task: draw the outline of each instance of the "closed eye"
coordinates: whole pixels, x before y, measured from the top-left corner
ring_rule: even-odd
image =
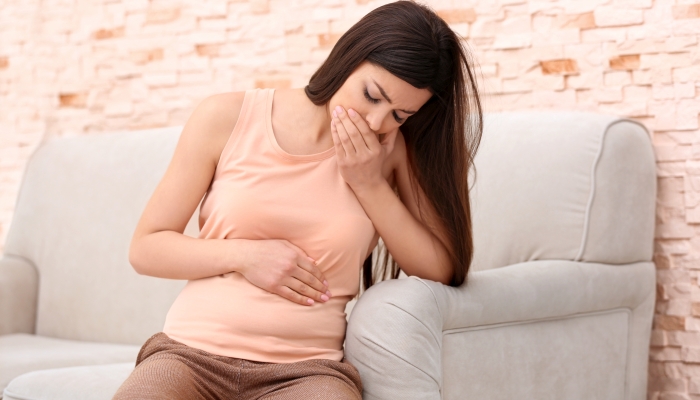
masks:
[[[376,99],[370,96],[366,87],[364,89],[364,95],[367,100],[372,103],[375,104],[379,103],[381,101],[380,99]],[[393,116],[398,123],[402,123],[406,120],[402,118],[401,118],[397,115],[395,111],[392,111]]]

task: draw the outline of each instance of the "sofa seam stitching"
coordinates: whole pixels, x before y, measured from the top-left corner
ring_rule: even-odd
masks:
[[[373,340],[365,336],[363,339],[373,344],[379,348],[396,357],[400,359],[406,363],[422,373],[428,377],[433,381],[441,388],[441,382],[439,382],[433,377],[428,373],[413,363],[395,352],[390,350]],[[441,375],[442,378],[442,374]]]
[[[21,395],[15,394],[7,390],[7,388],[6,387],[3,391],[3,398],[10,396],[13,398],[20,400],[34,400],[33,398],[27,397]]]
[[[432,288],[425,282],[421,278],[414,276],[410,276],[410,278],[413,278],[428,288],[434,299],[442,324],[440,328],[440,336],[437,341],[439,348],[440,365],[442,366],[442,358],[443,344],[442,340],[444,337],[444,326],[445,318],[436,295]],[[441,398],[443,397],[443,380],[444,376],[442,369],[438,369],[439,377],[438,388],[440,392]]]
[[[468,332],[495,329],[506,327],[545,322],[555,321],[601,315],[612,314],[620,312],[624,312],[629,317],[634,309],[624,306],[603,310],[585,312],[575,313],[557,316],[529,319],[518,321],[513,321],[498,323],[493,323],[461,328],[456,328],[444,331],[443,332],[443,336]]]
[[[581,261],[584,252],[586,247],[588,233],[590,222],[590,215],[593,201],[595,196],[596,170],[602,154],[605,140],[610,128],[617,123],[626,122],[630,122],[638,125],[648,132],[648,129],[643,124],[628,118],[619,118],[612,121],[608,122],[604,129],[594,161],[591,167],[591,183],[589,195],[584,216],[584,223],[581,241],[578,253],[574,259],[574,261]]]

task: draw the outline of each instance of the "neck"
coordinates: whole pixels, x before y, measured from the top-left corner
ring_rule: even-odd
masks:
[[[306,95],[303,89],[294,89],[298,98],[297,106],[290,122],[301,131],[307,132],[307,137],[314,143],[332,143],[331,131],[330,126],[331,120],[328,105],[315,105]]]

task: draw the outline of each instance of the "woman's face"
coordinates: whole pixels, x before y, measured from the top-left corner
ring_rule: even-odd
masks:
[[[433,94],[427,89],[418,89],[382,68],[365,60],[354,70],[330,100],[328,105],[329,116],[338,104],[346,110],[352,109],[365,119],[369,127],[378,134],[385,134],[398,128],[409,117],[420,109],[430,98]]]

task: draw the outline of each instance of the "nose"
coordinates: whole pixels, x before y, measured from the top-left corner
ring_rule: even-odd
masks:
[[[368,114],[366,117],[366,121],[368,125],[373,131],[377,131],[381,128],[381,124],[382,120],[380,116],[375,113],[371,113],[373,114]]]

